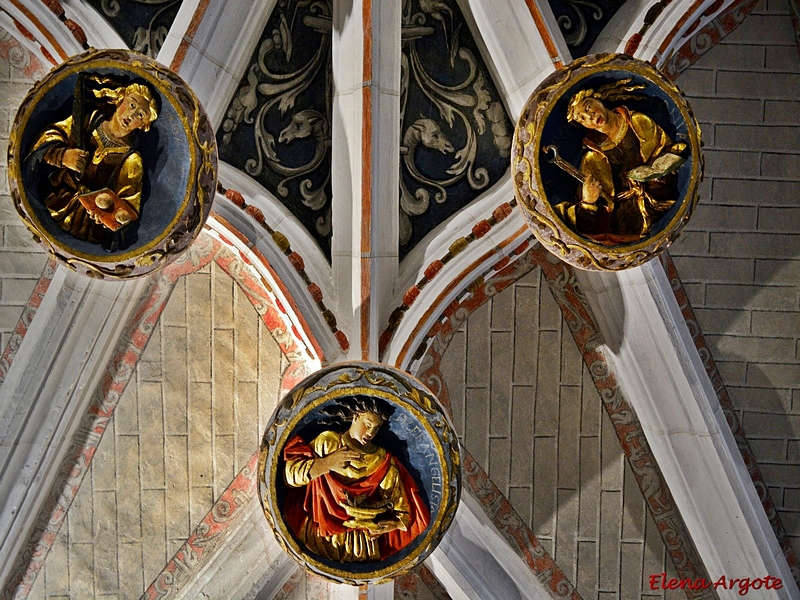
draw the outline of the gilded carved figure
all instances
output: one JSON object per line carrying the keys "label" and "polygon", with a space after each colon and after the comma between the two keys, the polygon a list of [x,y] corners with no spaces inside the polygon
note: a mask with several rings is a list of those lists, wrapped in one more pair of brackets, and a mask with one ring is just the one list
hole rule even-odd
{"label": "gilded carved figure", "polygon": [[35,142],[26,161],[26,168],[38,182],[39,194],[50,215],[63,230],[81,240],[100,244],[113,250],[118,241],[112,234],[139,218],[141,210],[144,167],[138,144],[137,131],[147,132],[159,113],[154,93],[147,85],[139,83],[120,85],[108,79],[87,75],[94,88],[89,91],[94,110],[84,110],[84,80],[79,78],[72,115],[46,127]]}
{"label": "gilded carved figure", "polygon": [[[633,83],[631,79],[624,79],[593,89],[583,89],[573,95],[567,108],[567,121],[586,128],[580,170],[574,174],[581,182],[574,202],[564,201],[553,207],[565,223],[579,233],[605,245],[635,242],[647,236],[658,219],[666,213],[678,199],[677,170],[685,161],[686,143],[674,143],[667,133],[650,117],[642,112],[628,109],[622,102],[643,99],[636,92],[646,86]],[[543,148],[545,152],[552,151],[551,146]]]}
{"label": "gilded carved figure", "polygon": [[562,260],[578,268],[595,271],[617,271],[641,265],[665,250],[678,237],[697,204],[704,163],[700,128],[687,101],[679,89],[651,64],[623,54],[598,54],[581,57],[557,70],[538,85],[524,106],[516,126],[512,148],[512,170],[516,200],[523,217],[540,243]]}
{"label": "gilded carved figure", "polygon": [[9,189],[15,209],[35,240],[55,259],[75,272],[95,278],[127,279],[147,275],[177,259],[201,232],[216,190],[217,154],[213,127],[201,104],[186,83],[168,68],[143,55],[126,50],[89,50],[58,65],[32,87],[16,111],[8,146]]}
{"label": "gilded carved figure", "polygon": [[398,369],[383,364],[361,361],[340,363],[320,369],[296,384],[279,403],[264,433],[259,454],[259,494],[264,513],[279,543],[305,570],[341,584],[356,585],[382,583],[408,572],[432,553],[454,519],[460,496],[460,459],[457,436],[441,404],[423,384]]}
{"label": "gilded carved figure", "polygon": [[367,562],[383,560],[402,550],[426,529],[430,521],[430,512],[411,474],[393,454],[372,441],[389,418],[391,410],[373,398],[357,396],[340,400],[325,411],[331,420],[324,423],[347,429],[341,433],[333,429],[323,431],[308,443],[299,434],[292,437],[283,449],[285,464],[284,475],[287,486],[284,518],[296,538],[315,554],[339,562]]}

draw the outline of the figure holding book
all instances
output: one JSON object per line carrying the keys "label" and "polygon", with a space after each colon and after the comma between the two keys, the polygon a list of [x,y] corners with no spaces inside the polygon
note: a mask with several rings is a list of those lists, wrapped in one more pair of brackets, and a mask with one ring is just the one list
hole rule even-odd
{"label": "figure holding book", "polygon": [[685,161],[683,154],[687,144],[673,142],[663,129],[644,113],[630,110],[622,104],[610,109],[605,103],[617,104],[626,100],[637,100],[644,98],[634,93],[645,86],[631,83],[632,79],[624,79],[598,88],[580,90],[570,99],[566,119],[587,129],[583,142],[584,150],[580,167],[581,184],[575,202],[560,202],[555,208],[562,220],[579,233],[605,245],[635,242],[647,236],[658,219],[665,214],[677,199],[677,170]]}
{"label": "figure holding book", "polygon": [[38,182],[39,194],[52,217],[64,231],[79,239],[112,249],[112,233],[139,218],[142,198],[143,164],[141,155],[137,148],[137,130],[148,131],[158,113],[153,93],[147,85],[135,83],[125,86],[111,87],[110,81],[95,77],[88,77],[96,85],[89,92],[96,100],[94,110],[84,111],[83,81],[79,81],[72,115],[47,127],[36,141],[25,164]]}

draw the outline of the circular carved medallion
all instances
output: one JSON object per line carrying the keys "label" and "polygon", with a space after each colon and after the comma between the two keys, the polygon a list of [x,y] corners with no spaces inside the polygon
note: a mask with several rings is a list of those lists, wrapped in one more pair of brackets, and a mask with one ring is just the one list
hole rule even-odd
{"label": "circular carved medallion", "polygon": [[432,394],[423,385],[402,371],[377,363],[356,362],[327,367],[304,380],[287,395],[275,411],[262,441],[259,464],[259,493],[266,516],[283,548],[307,570],[335,581],[354,585],[391,579],[415,566],[432,552],[454,517],[460,494],[460,462],[458,441],[448,417]]}
{"label": "circular carved medallion", "polygon": [[9,142],[9,183],[16,210],[35,238],[56,258],[76,271],[95,277],[129,278],[147,274],[175,259],[196,238],[209,214],[216,183],[217,156],[214,132],[202,106],[186,84],[176,75],[152,59],[126,50],[91,50],[62,63],[33,87],[18,110]]}
{"label": "circular carved medallion", "polygon": [[539,85],[525,105],[516,127],[512,155],[512,169],[518,204],[532,231],[543,245],[564,261],[586,270],[619,270],[639,265],[660,253],[678,236],[696,205],[703,168],[699,127],[685,98],[676,87],[651,65],[624,55],[595,55],[581,58],[554,73]]}

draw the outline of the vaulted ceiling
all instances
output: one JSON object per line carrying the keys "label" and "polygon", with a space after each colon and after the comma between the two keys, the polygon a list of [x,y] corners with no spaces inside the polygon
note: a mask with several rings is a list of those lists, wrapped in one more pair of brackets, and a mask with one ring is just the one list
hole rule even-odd
{"label": "vaulted ceiling", "polygon": [[[414,373],[449,406],[464,447],[465,498],[452,531],[424,567],[391,584],[363,590],[369,597],[626,598],[647,593],[648,574],[666,572],[691,579],[772,575],[785,581],[774,597],[797,598],[800,573],[791,535],[797,537],[797,454],[798,340],[777,330],[797,324],[797,203],[761,200],[757,217],[748,216],[743,182],[767,179],[778,198],[790,198],[797,175],[791,146],[773,140],[796,132],[797,122],[768,115],[792,111],[799,67],[786,9],[735,0],[627,4],[513,0],[208,1],[0,0],[0,53],[14,68],[4,84],[7,98],[20,99],[26,85],[63,60],[90,47],[129,47],[150,54],[182,76],[201,99],[216,127],[220,151],[219,188],[207,228],[185,257],[145,281],[90,281],[44,261],[5,209],[3,299],[8,311],[0,393],[1,580],[6,597],[357,597],[360,592],[302,576],[276,544],[257,503],[253,455],[276,398],[319,366],[348,359],[381,360]],[[588,50],[629,53],[651,62],[695,95],[708,149],[706,184],[697,219],[670,257],[622,273],[578,273],[539,246],[517,213],[507,160],[514,121],[540,80]],[[762,45],[760,89],[717,100],[738,70],[713,64],[712,48],[744,21],[753,28],[731,53],[743,61]],[[772,412],[789,425],[778,435],[765,434],[775,423],[734,396],[780,389],[789,406]],[[723,296],[742,282],[714,270],[753,270],[746,285],[780,297],[771,304]],[[766,348],[767,358],[726,352],[732,343]],[[751,264],[724,241],[744,231]],[[740,304],[755,304],[745,331],[734,323]],[[687,592],[688,597],[734,597],[736,590]],[[765,152],[751,151],[740,138],[759,138]],[[769,321],[775,333],[758,335],[757,320]],[[731,143],[728,126],[751,126]],[[752,449],[742,425],[760,433]],[[789,371],[782,384],[770,369]]]}

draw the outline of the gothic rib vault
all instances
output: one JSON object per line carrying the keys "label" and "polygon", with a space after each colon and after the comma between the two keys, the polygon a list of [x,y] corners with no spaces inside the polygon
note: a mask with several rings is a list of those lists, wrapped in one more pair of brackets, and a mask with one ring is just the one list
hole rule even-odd
{"label": "gothic rib vault", "polygon": [[[275,197],[242,171],[222,166],[219,192],[207,232],[185,259],[158,276],[133,283],[90,281],[48,266],[21,327],[4,358],[4,382],[0,392],[3,443],[1,580],[7,596],[37,594],[35,583],[73,500],[115,411],[148,343],[176,330],[176,314],[168,314],[170,296],[184,297],[188,320],[195,316],[189,272],[198,272],[211,283],[231,278],[239,304],[254,306],[260,335],[274,337],[282,357],[271,372],[278,393],[318,366],[347,358],[381,360],[413,372],[446,397],[448,380],[438,370],[444,351],[466,316],[534,266],[542,273],[540,286],[552,290],[564,318],[604,404],[634,463],[651,467],[636,474],[648,500],[668,508],[659,514],[681,515],[667,529],[678,534],[693,572],[711,577],[773,574],[787,583],[779,597],[795,597],[797,558],[776,536],[768,515],[729,425],[732,412],[718,398],[719,383],[711,379],[673,289],[674,273],[657,261],[623,274],[589,275],[564,269],[534,245],[509,203],[514,196],[507,176],[424,238],[401,262],[398,250],[400,197],[385,190],[399,190],[402,13],[398,2],[333,2],[332,26],[331,213],[333,235],[330,262],[304,227]],[[142,587],[148,596],[273,597],[288,582],[312,597],[314,583],[301,583],[268,535],[253,500],[253,471],[245,448],[234,447],[237,457],[214,485],[213,505],[191,513],[193,533],[183,542],[170,544],[169,560]],[[467,461],[472,496],[465,501],[454,532],[418,577],[432,590],[455,597],[577,597],[569,575],[574,569],[550,555],[485,474],[490,465]],[[213,121],[221,124],[276,2],[184,2],[157,57],[182,75],[202,99]],[[520,0],[465,2],[459,4],[510,115],[516,115],[536,84],[570,55],[547,6]],[[618,51],[639,38],[632,52],[677,74],[696,58],[702,34],[714,41],[731,30],[753,5],[721,2],[667,4],[650,28],[642,27],[645,10],[621,10],[596,41],[595,50]],[[84,44],[110,48],[125,43],[87,4],[27,1],[1,3],[3,22],[32,74],[83,49]],[[227,352],[215,344],[187,347],[195,356]],[[389,598],[399,591],[390,584],[366,591],[371,597]],[[356,597],[354,589],[330,587],[330,597]],[[466,439],[467,450],[489,459]],[[204,368],[187,359],[186,372]]]}

